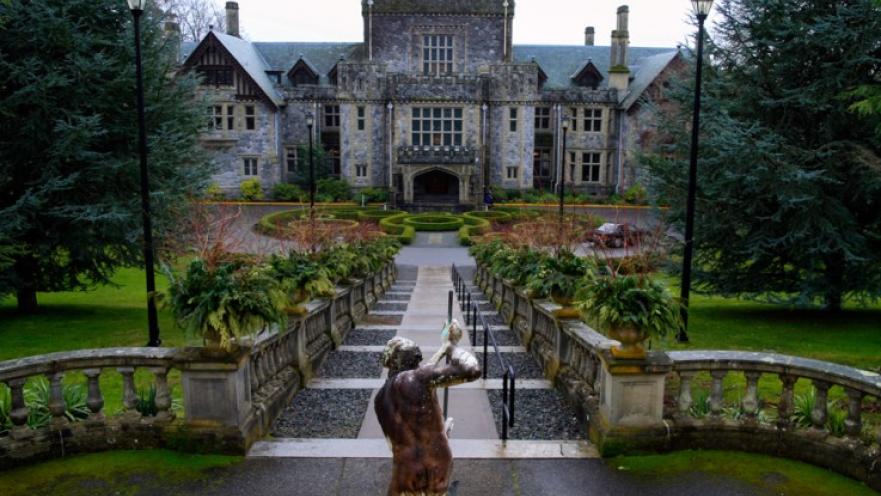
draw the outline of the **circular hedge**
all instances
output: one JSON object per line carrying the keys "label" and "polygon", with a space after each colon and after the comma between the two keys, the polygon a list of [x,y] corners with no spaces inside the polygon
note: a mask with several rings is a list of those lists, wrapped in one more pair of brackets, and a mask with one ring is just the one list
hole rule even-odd
{"label": "circular hedge", "polygon": [[413,227],[417,231],[427,231],[431,232],[444,231],[456,231],[464,225],[464,221],[461,217],[450,215],[443,215],[422,214],[405,217],[403,221],[405,225]]}
{"label": "circular hedge", "polygon": [[463,214],[467,217],[475,217],[488,220],[493,222],[506,223],[510,222],[512,220],[512,216],[506,212],[495,210],[490,211],[473,211]]}
{"label": "circular hedge", "polygon": [[[281,236],[299,226],[308,223],[308,209],[293,210],[278,212],[264,216],[255,227],[257,231],[270,236]],[[358,221],[343,219],[335,219],[330,211],[323,210],[316,210],[316,216],[315,221],[320,228],[343,230],[348,230],[353,229],[358,225]]]}
{"label": "circular hedge", "polygon": [[407,213],[397,210],[381,210],[369,209],[358,212],[358,220],[366,220],[376,222],[389,217],[395,216]]}
{"label": "circular hedge", "polygon": [[406,213],[400,212],[397,214],[383,218],[379,222],[379,228],[389,235],[394,236],[403,244],[407,245],[411,244],[415,234],[415,229],[411,226],[404,225],[403,222],[407,215]]}

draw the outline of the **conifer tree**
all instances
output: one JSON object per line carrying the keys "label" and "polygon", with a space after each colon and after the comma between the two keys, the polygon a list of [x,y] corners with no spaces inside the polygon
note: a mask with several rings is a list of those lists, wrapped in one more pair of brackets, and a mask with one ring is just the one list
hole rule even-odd
{"label": "conifer tree", "polygon": [[[849,110],[854,101],[846,96],[856,88],[876,84],[881,65],[881,7],[873,0],[804,1],[800,0],[721,0],[705,73],[695,240],[695,286],[700,291],[806,305],[821,304],[832,310],[840,309],[844,300],[874,300],[881,296],[881,142],[874,131],[881,122],[878,115],[858,115]],[[687,178],[693,71],[670,92],[678,110],[661,115],[662,143],[646,162],[655,179],[654,192],[671,204],[670,219],[675,225],[683,225]]]}
{"label": "conifer tree", "polygon": [[[0,5],[0,119],[0,241],[11,263],[0,267],[0,295],[16,293],[20,310],[30,312],[37,310],[36,292],[81,289],[108,282],[117,267],[140,265],[142,244],[132,15],[123,0],[12,0]],[[142,35],[150,181],[155,235],[160,242],[173,228],[173,214],[185,207],[188,196],[203,188],[211,172],[197,145],[199,129],[205,124],[204,112],[194,98],[196,82],[190,77],[173,75],[177,61],[173,41],[163,38],[160,11],[147,9],[142,19]]]}

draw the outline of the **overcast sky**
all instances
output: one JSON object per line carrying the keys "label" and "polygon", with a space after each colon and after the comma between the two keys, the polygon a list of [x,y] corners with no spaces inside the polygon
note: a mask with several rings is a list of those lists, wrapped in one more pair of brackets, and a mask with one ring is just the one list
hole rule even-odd
{"label": "overcast sky", "polygon": [[[692,5],[689,0],[517,0],[514,22],[514,44],[582,44],[584,40],[584,29],[587,25],[596,27],[596,45],[609,45],[611,32],[615,25],[617,6],[627,4],[630,8],[630,26],[631,46],[671,47],[683,42],[694,29],[686,22]],[[363,32],[359,0],[238,0],[240,8],[240,21],[243,34],[252,41],[361,41]],[[226,3],[222,0],[215,0],[221,7]]]}

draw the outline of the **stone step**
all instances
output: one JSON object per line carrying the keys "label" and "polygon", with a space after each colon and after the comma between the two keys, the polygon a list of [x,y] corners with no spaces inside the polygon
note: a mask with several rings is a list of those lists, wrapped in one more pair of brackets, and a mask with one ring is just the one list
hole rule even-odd
{"label": "stone step", "polygon": [[[312,389],[378,389],[382,387],[386,379],[368,378],[345,378],[341,379],[329,378],[314,378],[308,383],[307,388]],[[457,389],[474,389],[497,390],[503,389],[503,379],[499,378],[495,379],[491,378],[486,380],[482,379],[472,382],[458,385],[453,388]],[[517,379],[515,385],[517,390],[524,389],[553,389],[553,385],[550,381],[543,379]]]}
{"label": "stone step", "polygon": [[[344,352],[380,352],[384,351],[384,345],[369,345],[351,346],[343,345],[337,348],[337,351]],[[521,346],[499,346],[499,352],[504,353],[527,353],[527,350]],[[422,346],[421,349],[424,355],[432,355],[440,348],[437,346]],[[481,352],[483,348],[480,346],[471,346],[471,351],[476,352]]]}
{"label": "stone step", "polygon": [[[509,440],[505,442],[498,440],[466,439],[450,439],[450,446],[455,459],[580,459],[599,458],[599,454],[595,447],[586,441],[553,440],[549,441],[523,440]],[[247,456],[251,458],[275,457],[280,458],[391,458],[391,453],[388,443],[383,439],[299,439],[283,438],[259,441],[253,445]]]}
{"label": "stone step", "polygon": [[[418,325],[414,324],[392,325],[368,324],[366,325],[359,325],[353,330],[363,330],[367,331],[374,330],[386,330],[391,329],[417,331],[435,331],[440,332],[441,328],[434,324],[430,325]],[[503,325],[489,325],[490,329],[493,331],[511,331],[510,327]],[[478,327],[478,333],[482,332],[482,327]],[[460,320],[460,324],[464,325],[464,320]],[[468,331],[470,334],[471,328],[469,325]]]}

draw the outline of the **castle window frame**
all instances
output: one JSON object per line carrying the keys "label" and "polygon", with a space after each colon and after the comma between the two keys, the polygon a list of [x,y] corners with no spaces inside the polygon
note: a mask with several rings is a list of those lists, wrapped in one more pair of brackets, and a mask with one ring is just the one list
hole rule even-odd
{"label": "castle window frame", "polygon": [[601,183],[602,181],[603,154],[599,152],[582,152],[581,157],[581,182],[586,183]]}
{"label": "castle window frame", "polygon": [[570,107],[570,123],[571,131],[576,132],[578,131],[578,107]]}
{"label": "castle window frame", "polygon": [[286,170],[288,174],[296,174],[300,164],[299,149],[299,145],[295,145],[293,146],[287,146],[285,156]]}
{"label": "castle window frame", "polygon": [[506,179],[511,180],[515,180],[519,179],[519,166],[509,166],[507,167],[506,168]]}
{"label": "castle window frame", "polygon": [[366,127],[366,111],[364,106],[357,106],[357,130],[364,131]]}
{"label": "castle window frame", "polygon": [[461,146],[463,139],[463,109],[459,107],[412,107],[411,131],[412,145],[417,146]]}
{"label": "castle window frame", "polygon": [[208,108],[208,117],[209,129],[215,131],[224,131],[224,105],[210,105]]}
{"label": "castle window frame", "polygon": [[329,105],[323,105],[324,125],[325,128],[340,128],[340,105],[336,104],[331,104]]}
{"label": "castle window frame", "polygon": [[535,107],[535,122],[534,126],[536,130],[542,130],[549,131],[551,128],[551,107]]}
{"label": "castle window frame", "polygon": [[424,34],[422,37],[422,50],[423,74],[427,76],[439,76],[453,73],[454,51],[454,36],[450,34]]}
{"label": "castle window frame", "polygon": [[367,178],[368,176],[368,165],[365,163],[357,163],[355,169],[357,179],[358,178]]}
{"label": "castle window frame", "polygon": [[517,132],[518,114],[518,109],[515,107],[511,107],[509,110],[509,132]]}
{"label": "castle window frame", "polygon": [[255,177],[259,176],[259,157],[242,157],[243,172],[242,175],[248,177]]}
{"label": "castle window frame", "polygon": [[602,133],[604,112],[602,108],[584,108],[583,128],[584,132],[593,133]]}
{"label": "castle window frame", "polygon": [[244,105],[245,123],[245,129],[251,131],[256,130],[257,114],[256,105]]}

